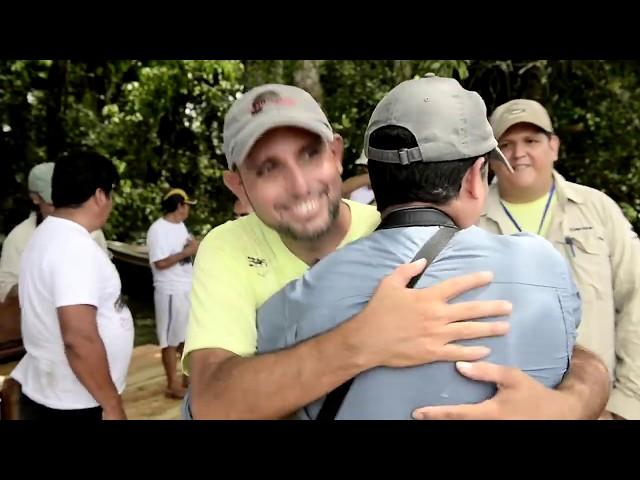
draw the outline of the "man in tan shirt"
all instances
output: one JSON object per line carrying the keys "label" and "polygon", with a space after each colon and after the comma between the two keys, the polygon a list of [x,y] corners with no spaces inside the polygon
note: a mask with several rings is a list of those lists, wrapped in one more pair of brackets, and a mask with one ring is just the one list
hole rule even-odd
{"label": "man in tan shirt", "polygon": [[480,226],[495,233],[511,234],[524,230],[544,236],[565,256],[571,267],[582,298],[582,322],[578,332],[577,343],[597,353],[608,367],[612,384],[612,393],[602,418],[640,419],[640,243],[637,235],[615,202],[605,194],[592,188],[566,181],[553,167],[558,155],[560,140],[554,133],[549,115],[543,106],[532,100],[516,99],[499,106],[492,115],[490,121],[500,147],[516,172],[509,175],[505,167],[495,162],[492,166],[497,180],[492,184]]}

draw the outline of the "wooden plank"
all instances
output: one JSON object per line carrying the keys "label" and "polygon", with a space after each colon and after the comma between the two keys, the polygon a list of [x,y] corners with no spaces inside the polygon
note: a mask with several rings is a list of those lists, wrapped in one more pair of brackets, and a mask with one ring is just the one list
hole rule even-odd
{"label": "wooden plank", "polygon": [[[161,351],[158,345],[143,345],[135,348],[132,357],[127,378],[127,386],[123,394],[123,399],[125,410],[129,419],[136,420],[176,420],[181,418],[180,410],[181,400],[171,399],[164,396],[166,381],[161,359]],[[8,376],[18,362],[0,364],[0,376]]]}
{"label": "wooden plank", "polygon": [[127,386],[123,395],[123,399],[128,418],[133,419],[180,419],[180,400],[166,398],[164,394],[166,387],[166,381],[161,359],[161,351],[158,345],[143,345],[135,348],[128,375]]}

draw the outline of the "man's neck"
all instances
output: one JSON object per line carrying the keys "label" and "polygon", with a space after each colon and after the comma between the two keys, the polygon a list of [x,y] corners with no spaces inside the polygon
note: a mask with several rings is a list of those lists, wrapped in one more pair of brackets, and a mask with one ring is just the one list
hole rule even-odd
{"label": "man's neck", "polygon": [[498,181],[498,187],[500,198],[508,203],[519,204],[532,202],[538,200],[548,194],[553,183],[553,177],[549,177],[548,181],[526,188],[516,188],[511,191],[507,191]]}
{"label": "man's neck", "polygon": [[34,212],[36,217],[36,226],[39,226],[45,218],[45,216],[38,210],[37,210]]}
{"label": "man's neck", "polygon": [[80,208],[76,209],[72,208],[57,208],[50,216],[61,218],[72,221],[78,224],[84,228],[89,232],[99,229],[101,226],[96,224],[90,220],[84,211]]}
{"label": "man's neck", "polygon": [[434,208],[443,212],[448,215],[459,228],[466,228],[466,223],[460,214],[457,208],[453,202],[450,202],[445,205],[436,205],[425,202],[411,202],[403,204],[390,206],[380,214],[383,219],[392,212],[398,210],[402,209],[419,207],[426,208]]}
{"label": "man's neck", "polygon": [[329,230],[320,238],[310,241],[301,241],[282,236],[282,241],[292,253],[308,265],[312,266],[327,255],[335,251],[347,235],[351,225],[351,212],[348,206],[345,202],[341,201],[338,215]]}
{"label": "man's neck", "polygon": [[176,224],[181,223],[181,219],[178,217],[178,213],[179,212],[175,211],[174,212],[168,213],[163,216],[163,218],[167,221],[171,223],[175,223]]}

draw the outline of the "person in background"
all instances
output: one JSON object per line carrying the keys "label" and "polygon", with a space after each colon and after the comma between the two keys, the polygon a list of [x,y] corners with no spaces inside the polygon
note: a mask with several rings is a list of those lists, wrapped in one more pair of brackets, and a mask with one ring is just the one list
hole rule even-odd
{"label": "person in background", "polygon": [[21,384],[20,413],[22,419],[82,420],[127,419],[121,396],[124,389],[134,341],[133,318],[123,301],[119,274],[105,251],[97,245],[89,233],[99,229],[106,223],[112,209],[113,193],[119,178],[115,167],[111,161],[98,153],[79,151],[61,157],[56,163],[52,180],[52,198],[55,209],[35,230],[22,256],[19,280],[19,296],[22,314],[22,333],[26,353],[10,375]]}
{"label": "person in background", "polygon": [[555,134],[548,111],[538,102],[528,99],[515,99],[497,107],[490,118],[495,137],[514,171],[513,175],[499,162],[491,162],[497,179],[491,186],[484,212],[478,225],[493,233],[510,234],[522,231],[540,235],[550,241],[569,263],[582,300],[582,320],[576,342],[599,355],[608,367],[612,389],[603,419],[640,419],[640,240],[617,204],[603,192],[565,180],[554,168],[560,148],[560,138]]}
{"label": "person in background", "polygon": [[155,315],[157,336],[162,353],[162,361],[167,381],[166,396],[172,398],[183,398],[185,392],[184,385],[186,379],[181,380],[177,372],[177,355],[182,353],[190,307],[189,293],[191,286],[193,271],[192,267],[193,259],[198,249],[198,241],[191,236],[184,223],[189,215],[191,206],[197,204],[182,189],[174,188],[165,195],[162,201],[163,216],[157,219],[150,227],[147,233],[146,241],[149,251],[149,260],[153,274]]}
{"label": "person in background", "polygon": [[367,180],[367,183],[352,191],[348,196],[351,200],[370,205],[376,205],[375,196],[371,186],[371,182],[368,173],[368,160],[363,150],[360,157],[353,163],[357,166],[356,175],[357,179]]}
{"label": "person in background", "polygon": [[367,168],[367,158],[363,149],[359,158],[353,163],[356,167],[356,171],[355,175],[343,181],[342,186],[342,197],[365,204],[375,205],[375,199],[371,188],[371,184]]}

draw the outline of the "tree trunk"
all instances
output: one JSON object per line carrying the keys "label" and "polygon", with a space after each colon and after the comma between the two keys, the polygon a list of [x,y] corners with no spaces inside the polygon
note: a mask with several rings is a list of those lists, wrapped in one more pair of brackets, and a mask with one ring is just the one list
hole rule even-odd
{"label": "tree trunk", "polygon": [[48,76],[48,93],[46,113],[47,135],[46,141],[47,161],[54,161],[64,148],[65,142],[65,134],[62,116],[63,99],[66,88],[68,62],[64,60],[57,60],[52,62]]}
{"label": "tree trunk", "polygon": [[320,67],[323,61],[313,60],[304,60],[299,62],[295,71],[294,72],[294,84],[310,93],[318,103],[322,104],[323,98],[323,90],[320,78]]}
{"label": "tree trunk", "polygon": [[270,83],[288,83],[284,77],[284,61],[280,60],[273,61],[267,60],[243,60],[244,70],[244,79],[245,91],[260,85]]}

